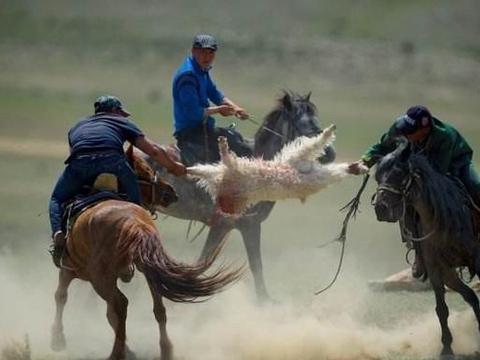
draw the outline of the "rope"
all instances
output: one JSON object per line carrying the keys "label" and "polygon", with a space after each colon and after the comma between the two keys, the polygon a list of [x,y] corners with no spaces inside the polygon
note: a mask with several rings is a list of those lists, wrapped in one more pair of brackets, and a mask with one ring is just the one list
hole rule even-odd
{"label": "rope", "polygon": [[[322,289],[315,292],[314,294],[318,295],[331,288],[336,281],[340,273],[343,262],[345,250],[346,237],[348,226],[349,221],[352,216],[355,218],[359,208],[361,195],[363,192],[369,179],[370,175],[368,172],[364,177],[362,184],[359,190],[354,198],[348,203],[339,210],[343,211],[349,208],[347,214],[344,219],[342,229],[339,236],[331,242],[336,241],[341,241],[342,243],[341,251],[339,261],[336,272],[332,280],[327,286]],[[325,244],[320,247],[326,246]]]}
{"label": "rope", "polygon": [[205,162],[208,163],[209,161],[209,151],[208,146],[209,148],[208,140],[207,125],[208,117],[205,117],[203,121],[203,126],[204,144],[204,148]]}
{"label": "rope", "polygon": [[255,120],[254,119],[251,115],[245,119],[247,120],[254,124],[275,135],[283,139],[286,139],[286,137],[278,132],[262,124]]}

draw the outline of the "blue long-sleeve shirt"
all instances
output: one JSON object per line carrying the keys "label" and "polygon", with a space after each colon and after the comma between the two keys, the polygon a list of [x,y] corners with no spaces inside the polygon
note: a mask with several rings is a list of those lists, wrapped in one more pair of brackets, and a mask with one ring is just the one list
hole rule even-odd
{"label": "blue long-sleeve shirt", "polygon": [[[172,85],[174,124],[175,134],[183,130],[192,129],[201,126],[204,119],[205,109],[210,106],[210,101],[219,106],[224,101],[224,94],[219,90],[214,82],[211,78],[208,70],[203,70],[192,56],[188,56],[177,70],[174,76]],[[213,127],[215,123],[214,117],[209,116],[207,120],[207,126]]]}

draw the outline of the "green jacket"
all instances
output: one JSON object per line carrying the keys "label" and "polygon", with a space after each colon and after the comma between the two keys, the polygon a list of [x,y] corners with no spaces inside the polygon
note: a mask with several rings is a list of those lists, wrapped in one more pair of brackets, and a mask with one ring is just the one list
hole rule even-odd
{"label": "green jacket", "polygon": [[[472,162],[473,151],[461,134],[452,126],[437,119],[433,118],[433,123],[432,130],[426,140],[420,145],[412,145],[414,151],[418,151],[423,150],[423,152],[438,171],[444,174],[449,173],[457,175],[459,169]],[[368,149],[362,157],[362,159],[367,166],[371,167],[377,163],[382,157],[395,150],[396,146],[396,142],[394,138],[396,134],[395,124],[394,123],[387,133],[383,134],[379,142]]]}

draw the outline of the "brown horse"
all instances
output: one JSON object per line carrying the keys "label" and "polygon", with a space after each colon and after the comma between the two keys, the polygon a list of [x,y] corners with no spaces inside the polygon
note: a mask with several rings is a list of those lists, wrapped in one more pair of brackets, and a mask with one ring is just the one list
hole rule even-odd
{"label": "brown horse", "polygon": [[[141,206],[126,201],[114,200],[106,200],[88,209],[81,214],[72,226],[67,243],[68,254],[60,271],[58,287],[55,294],[56,314],[53,326],[51,348],[56,351],[64,350],[66,344],[63,330],[62,317],[67,298],[67,289],[73,279],[78,278],[90,282],[95,290],[107,303],[107,318],[115,333],[115,339],[110,359],[124,359],[130,352],[126,344],[126,321],[128,300],[117,286],[117,278],[128,281],[132,278],[134,266],[144,274],[152,294],[154,307],[153,311],[160,329],[160,350],[162,360],[172,359],[172,346],[167,334],[166,325],[166,312],[162,301],[163,297],[176,302],[194,302],[196,298],[209,296],[220,290],[226,285],[238,279],[241,274],[241,270],[227,271],[224,267],[209,275],[203,275],[220,251],[220,246],[213,256],[207,260],[191,266],[178,262],[166,254],[151,214]],[[165,202],[165,191],[171,189],[170,185],[159,182],[146,162],[134,156],[130,148],[128,154],[139,177],[139,182],[144,200],[152,207]]]}

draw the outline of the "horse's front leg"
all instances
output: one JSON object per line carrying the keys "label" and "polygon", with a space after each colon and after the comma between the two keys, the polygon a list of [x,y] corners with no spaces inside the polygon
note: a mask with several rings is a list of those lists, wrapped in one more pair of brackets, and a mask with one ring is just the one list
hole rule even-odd
{"label": "horse's front leg", "polygon": [[448,287],[454,291],[458,292],[463,298],[472,308],[476,318],[479,329],[480,331],[480,309],[479,300],[476,294],[471,288],[461,281],[455,269],[450,269],[445,275],[445,282]]}
{"label": "horse's front leg", "polygon": [[431,283],[435,294],[436,302],[436,312],[441,326],[442,338],[441,338],[443,346],[441,353],[442,357],[446,357],[453,356],[453,352],[451,346],[453,340],[452,335],[448,326],[448,322],[449,310],[446,304],[445,299],[445,285],[443,280],[439,271],[434,271],[427,268]]}
{"label": "horse's front leg", "polygon": [[262,302],[269,300],[270,298],[267,291],[263,273],[263,268],[261,252],[261,222],[243,222],[237,226],[242,235],[248,258],[249,264],[254,280],[257,297]]}
{"label": "horse's front leg", "polygon": [[60,269],[59,274],[59,280],[57,289],[55,293],[56,312],[54,322],[51,329],[51,349],[54,351],[63,351],[66,347],[66,342],[63,329],[63,316],[64,308],[66,304],[68,296],[68,288],[71,282],[75,277],[74,273],[68,270],[64,269]]}
{"label": "horse's front leg", "polygon": [[225,237],[232,229],[231,225],[227,225],[220,222],[218,224],[211,226],[206,241],[198,261],[204,261],[208,259],[214,253],[217,248],[222,242]]}

